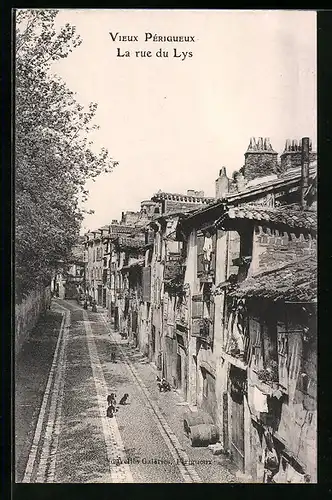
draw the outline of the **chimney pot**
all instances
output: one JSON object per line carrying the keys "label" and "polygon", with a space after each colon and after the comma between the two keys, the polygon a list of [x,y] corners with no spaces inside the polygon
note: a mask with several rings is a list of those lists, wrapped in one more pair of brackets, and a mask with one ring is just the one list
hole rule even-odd
{"label": "chimney pot", "polygon": [[284,151],[287,152],[285,151],[290,151],[291,147],[291,144],[290,139],[286,139]]}
{"label": "chimney pot", "polygon": [[244,189],[245,185],[245,179],[242,173],[238,173],[238,175],[236,177],[236,181],[237,189],[238,191],[242,191]]}
{"label": "chimney pot", "polygon": [[269,139],[268,137],[264,139],[264,148],[266,151],[270,151],[272,148],[270,142],[270,137]]}
{"label": "chimney pot", "polygon": [[230,183],[228,177],[227,178],[226,168],[224,165],[219,171],[219,177],[216,179],[215,184],[215,197],[216,199],[220,199],[224,198],[225,194],[229,192],[229,185]]}

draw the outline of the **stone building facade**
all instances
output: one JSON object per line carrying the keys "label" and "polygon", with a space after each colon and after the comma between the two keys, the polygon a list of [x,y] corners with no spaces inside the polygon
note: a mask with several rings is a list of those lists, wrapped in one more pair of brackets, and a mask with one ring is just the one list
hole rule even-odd
{"label": "stone building facade", "polygon": [[[223,449],[229,453],[241,472],[252,482],[316,482],[316,338],[315,321],[316,265],[315,261],[317,225],[316,215],[317,157],[310,148],[308,164],[298,160],[299,148],[289,155],[288,144],[280,159],[267,138],[252,139],[245,154],[245,164],[233,178],[228,178],[226,168],[222,167],[215,182],[215,198],[205,197],[203,192],[190,190],[185,194],[159,192],[150,199],[142,202],[140,214],[130,213],[126,219],[123,214],[119,231],[109,229],[102,236],[105,285],[108,290],[106,305],[115,328],[144,353],[174,388],[180,392],[192,410],[198,409],[209,415],[217,426]],[[92,240],[91,248],[99,243],[99,232]]]}

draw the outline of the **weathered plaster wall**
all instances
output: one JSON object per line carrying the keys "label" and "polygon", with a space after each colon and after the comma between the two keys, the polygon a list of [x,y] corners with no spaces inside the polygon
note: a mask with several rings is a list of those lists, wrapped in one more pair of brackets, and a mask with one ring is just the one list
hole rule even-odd
{"label": "weathered plaster wall", "polygon": [[309,235],[305,237],[303,235],[297,236],[294,234],[289,234],[285,232],[257,227],[254,232],[253,249],[252,261],[249,269],[248,276],[275,267],[288,263],[316,252],[316,240]]}

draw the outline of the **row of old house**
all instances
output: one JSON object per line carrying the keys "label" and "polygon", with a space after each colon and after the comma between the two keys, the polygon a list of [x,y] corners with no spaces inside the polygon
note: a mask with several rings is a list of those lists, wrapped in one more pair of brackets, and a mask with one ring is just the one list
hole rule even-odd
{"label": "row of old house", "polygon": [[317,370],[316,295],[316,208],[317,160],[307,137],[299,143],[287,141],[280,161],[269,140],[251,138],[243,167],[229,179],[223,166],[215,183],[215,198],[207,198],[202,192],[190,191],[185,195],[160,191],[149,200],[142,202],[140,211],[123,213],[121,219],[85,235],[85,290],[107,309],[114,328],[136,345],[156,366],[171,385],[180,392],[192,409],[198,408],[208,413],[218,427],[223,449],[229,453],[241,472],[253,482],[264,482],[267,472],[274,482],[316,482],[316,374]]}

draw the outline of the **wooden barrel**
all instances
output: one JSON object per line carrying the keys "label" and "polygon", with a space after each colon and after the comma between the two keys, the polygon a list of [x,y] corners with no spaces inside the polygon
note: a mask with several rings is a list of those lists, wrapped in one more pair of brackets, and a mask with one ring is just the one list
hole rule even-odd
{"label": "wooden barrel", "polygon": [[207,413],[203,411],[191,412],[189,411],[184,414],[184,430],[187,435],[189,435],[191,427],[200,424],[213,424],[213,420],[211,416]]}
{"label": "wooden barrel", "polygon": [[190,427],[190,432],[191,446],[196,447],[203,446],[207,446],[210,444],[215,444],[219,439],[219,433],[217,425],[203,423]]}

